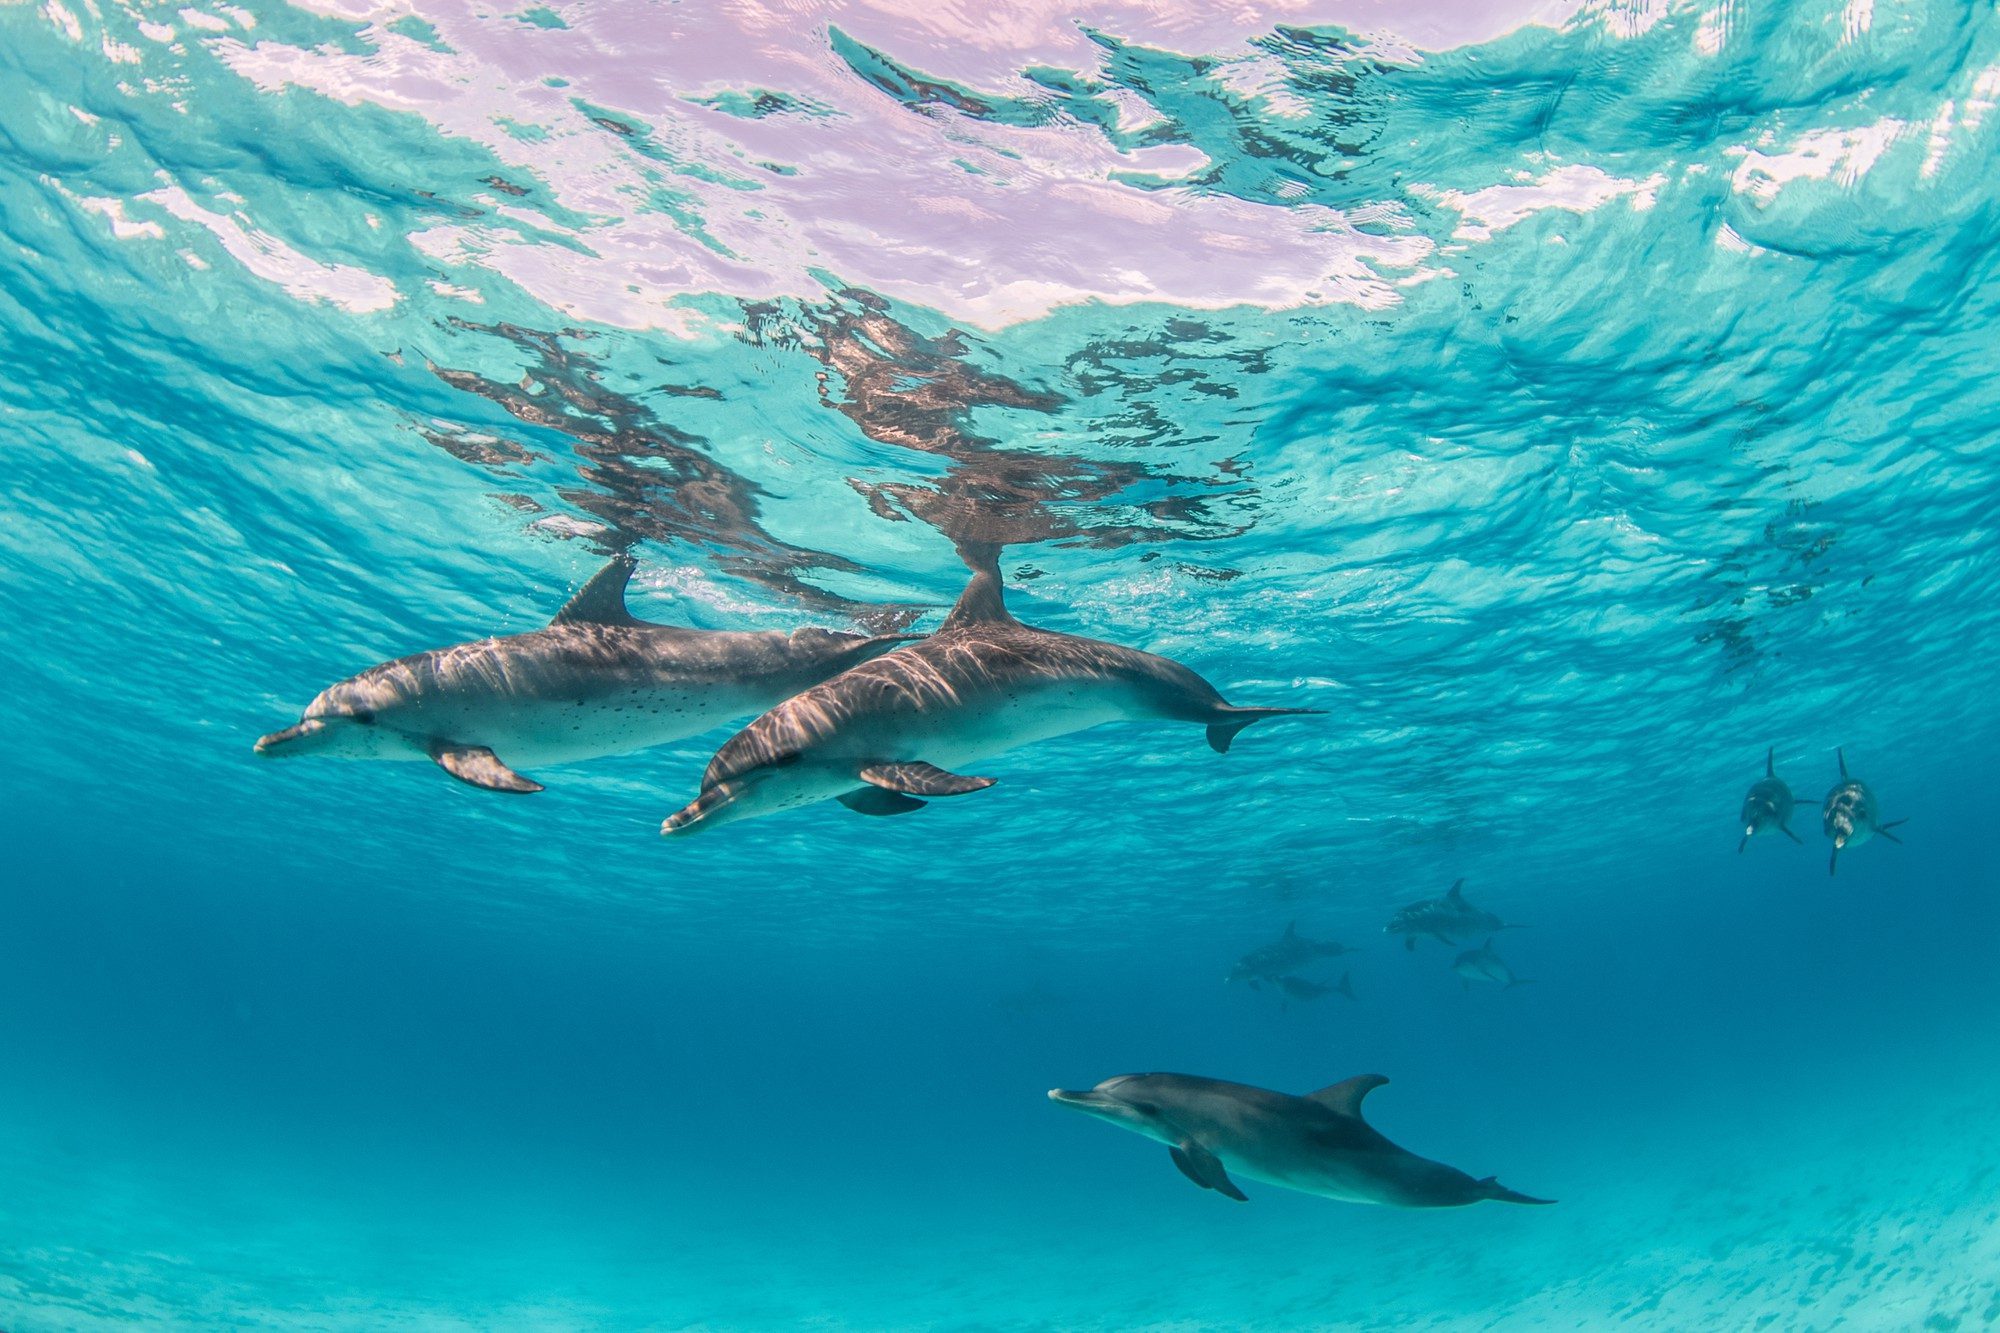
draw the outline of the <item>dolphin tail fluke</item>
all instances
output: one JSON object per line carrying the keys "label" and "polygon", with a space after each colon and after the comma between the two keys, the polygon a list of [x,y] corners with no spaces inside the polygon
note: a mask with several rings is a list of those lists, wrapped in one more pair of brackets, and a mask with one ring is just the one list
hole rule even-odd
{"label": "dolphin tail fluke", "polygon": [[1908,821],[1904,818],[1877,825],[1875,831],[1878,835],[1886,838],[1890,841],[1901,845],[1901,840],[1893,834],[1890,830]]}
{"label": "dolphin tail fluke", "polygon": [[1802,839],[1787,826],[1781,825],[1780,830],[1796,844],[1803,845]]}
{"label": "dolphin tail fluke", "polygon": [[1220,719],[1210,722],[1207,728],[1207,742],[1212,749],[1219,753],[1227,753],[1237,733],[1258,721],[1271,717],[1282,716],[1323,714],[1324,710],[1301,708],[1289,708],[1239,707],[1224,705],[1216,711]]}
{"label": "dolphin tail fluke", "polygon": [[1475,1182],[1483,1190],[1482,1198],[1503,1202],[1527,1205],[1554,1205],[1556,1200],[1528,1196],[1500,1185],[1495,1177],[1488,1176]]}

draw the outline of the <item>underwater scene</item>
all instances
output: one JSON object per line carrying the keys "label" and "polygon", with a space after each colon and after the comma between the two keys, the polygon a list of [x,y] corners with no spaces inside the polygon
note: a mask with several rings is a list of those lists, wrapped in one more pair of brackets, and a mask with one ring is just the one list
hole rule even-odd
{"label": "underwater scene", "polygon": [[1352,0],[757,3],[753,0],[15,0],[0,4],[0,772],[0,1329],[1929,1329],[2000,1326],[2000,871],[1990,850],[2000,719],[2000,10],[1982,0]]}

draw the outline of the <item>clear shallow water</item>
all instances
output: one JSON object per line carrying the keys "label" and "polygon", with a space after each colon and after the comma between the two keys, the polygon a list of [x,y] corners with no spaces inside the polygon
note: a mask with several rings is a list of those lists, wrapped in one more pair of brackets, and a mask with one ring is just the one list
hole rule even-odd
{"label": "clear shallow water", "polygon": [[[1410,13],[1393,39],[1360,7],[1192,25],[1132,5],[983,25],[947,13],[706,14],[617,5],[526,10],[0,7],[0,305],[9,885],[0,898],[0,1318],[12,1329],[127,1323],[904,1327],[1744,1324],[1974,1327],[1997,1318],[1992,867],[1978,835],[1990,785],[1999,29],[1990,13],[1937,4]],[[708,628],[931,625],[964,581],[953,540],[996,540],[1022,618],[1175,656],[1243,703],[1323,706],[1329,717],[1259,725],[1219,757],[1189,727],[1111,726],[991,760],[997,788],[891,821],[820,807],[669,844],[655,836],[723,736],[541,773],[545,794],[502,801],[416,765],[256,762],[248,748],[331,680],[396,653],[539,624],[612,549],[639,557],[638,614]],[[1155,1147],[1049,1108],[1041,1090],[1156,1067],[1302,1090],[1379,1069],[1370,1117],[1400,1143],[1563,1204],[1400,1215],[1252,1188],[1247,1207],[1194,1192]],[[1816,828],[1733,855],[1735,808],[1768,744],[1809,810],[1843,746],[1908,840],[1858,848],[1829,881]],[[1378,933],[1391,910],[1463,877],[1476,902],[1533,926],[1500,942],[1532,988],[1463,992],[1441,944],[1408,955]],[[1280,1006],[1219,978],[1290,921],[1348,943],[1357,999]]]}

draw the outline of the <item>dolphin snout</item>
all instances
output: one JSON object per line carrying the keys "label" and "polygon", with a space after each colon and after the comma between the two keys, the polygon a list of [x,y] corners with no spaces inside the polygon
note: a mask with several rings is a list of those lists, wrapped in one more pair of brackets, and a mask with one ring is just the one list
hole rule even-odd
{"label": "dolphin snout", "polygon": [[1074,1091],[1057,1088],[1051,1088],[1046,1094],[1048,1099],[1059,1104],[1089,1106],[1097,1100],[1094,1091]]}
{"label": "dolphin snout", "polygon": [[257,754],[282,756],[286,752],[285,748],[315,737],[325,731],[326,723],[317,719],[307,719],[293,726],[262,736],[255,742],[254,749]]}
{"label": "dolphin snout", "polygon": [[703,792],[693,801],[664,820],[660,830],[663,837],[679,833],[697,831],[705,821],[732,800],[733,790],[728,784],[720,784]]}

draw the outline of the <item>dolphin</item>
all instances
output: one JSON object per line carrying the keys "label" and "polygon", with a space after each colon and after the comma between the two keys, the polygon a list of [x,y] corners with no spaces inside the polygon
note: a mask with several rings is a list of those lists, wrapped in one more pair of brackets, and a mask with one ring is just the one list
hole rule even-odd
{"label": "dolphin", "polygon": [[808,627],[791,632],[712,632],[647,623],[629,615],[624,594],[637,562],[620,556],[594,575],[543,629],[424,652],[378,665],[326,688],[308,705],[300,723],[258,739],[255,752],[272,758],[314,753],[360,758],[430,760],[463,782],[495,792],[532,793],[544,788],[511,767],[562,763],[650,747],[695,735],[731,718],[748,715],[917,636],[867,637]]}
{"label": "dolphin", "polygon": [[1493,941],[1489,938],[1481,948],[1462,952],[1455,960],[1451,968],[1462,978],[1467,989],[1473,981],[1493,983],[1508,987],[1531,984],[1531,979],[1518,978],[1507,964],[1492,948]]}
{"label": "dolphin", "polygon": [[1414,950],[1418,936],[1428,934],[1445,944],[1455,946],[1463,939],[1511,928],[1521,928],[1519,923],[1506,923],[1497,916],[1472,906],[1462,895],[1462,877],[1440,898],[1422,900],[1399,909],[1384,928],[1385,933],[1405,935],[1405,949]]}
{"label": "dolphin", "polygon": [[1904,823],[1905,819],[1881,822],[1876,798],[1866,784],[1849,776],[1842,749],[1836,748],[1841,780],[1829,791],[1822,808],[1823,831],[1834,842],[1828,865],[1830,875],[1835,874],[1838,855],[1844,849],[1860,845],[1876,835],[1901,843],[1889,830]]}
{"label": "dolphin", "polygon": [[996,779],[963,775],[953,770],[1025,744],[1120,720],[1174,720],[1204,725],[1211,749],[1226,753],[1236,732],[1266,717],[1318,712],[1310,709],[1232,706],[1203,678],[1170,659],[1096,640],[1024,626],[1007,612],[997,570],[989,563],[977,570],[943,625],[933,636],[901,652],[861,664],[778,705],[723,744],[706,770],[698,798],[663,822],[662,834],[688,832],[833,799],[861,814],[884,816],[914,811],[927,803],[922,798],[964,794],[991,786]]}
{"label": "dolphin", "polygon": [[1760,831],[1775,828],[1797,843],[1801,841],[1788,826],[1795,804],[1789,786],[1774,774],[1773,750],[1767,749],[1766,777],[1754,784],[1745,797],[1739,818],[1744,830],[1737,851],[1742,852],[1750,839]]}
{"label": "dolphin", "polygon": [[1260,981],[1275,981],[1318,959],[1337,957],[1352,950],[1338,942],[1314,940],[1297,934],[1295,921],[1289,924],[1280,940],[1249,952],[1239,959],[1224,981],[1248,981],[1253,987]]}
{"label": "dolphin", "polygon": [[1358,1076],[1301,1097],[1232,1082],[1170,1073],[1118,1075],[1087,1091],[1049,1090],[1051,1100],[1167,1144],[1176,1167],[1196,1184],[1239,1201],[1248,1201],[1228,1173],[1328,1198],[1409,1208],[1458,1206],[1487,1199],[1522,1204],[1553,1203],[1508,1190],[1491,1177],[1476,1179],[1451,1167],[1416,1156],[1389,1141],[1362,1118],[1361,1105],[1368,1093],[1389,1081],[1379,1074]]}
{"label": "dolphin", "polygon": [[1276,983],[1285,998],[1282,1006],[1288,1008],[1290,999],[1308,1002],[1332,994],[1340,994],[1351,1000],[1358,999],[1351,985],[1351,973],[1344,972],[1338,983],[1331,984],[1319,983],[1303,977],[1289,975],[1278,977]]}

